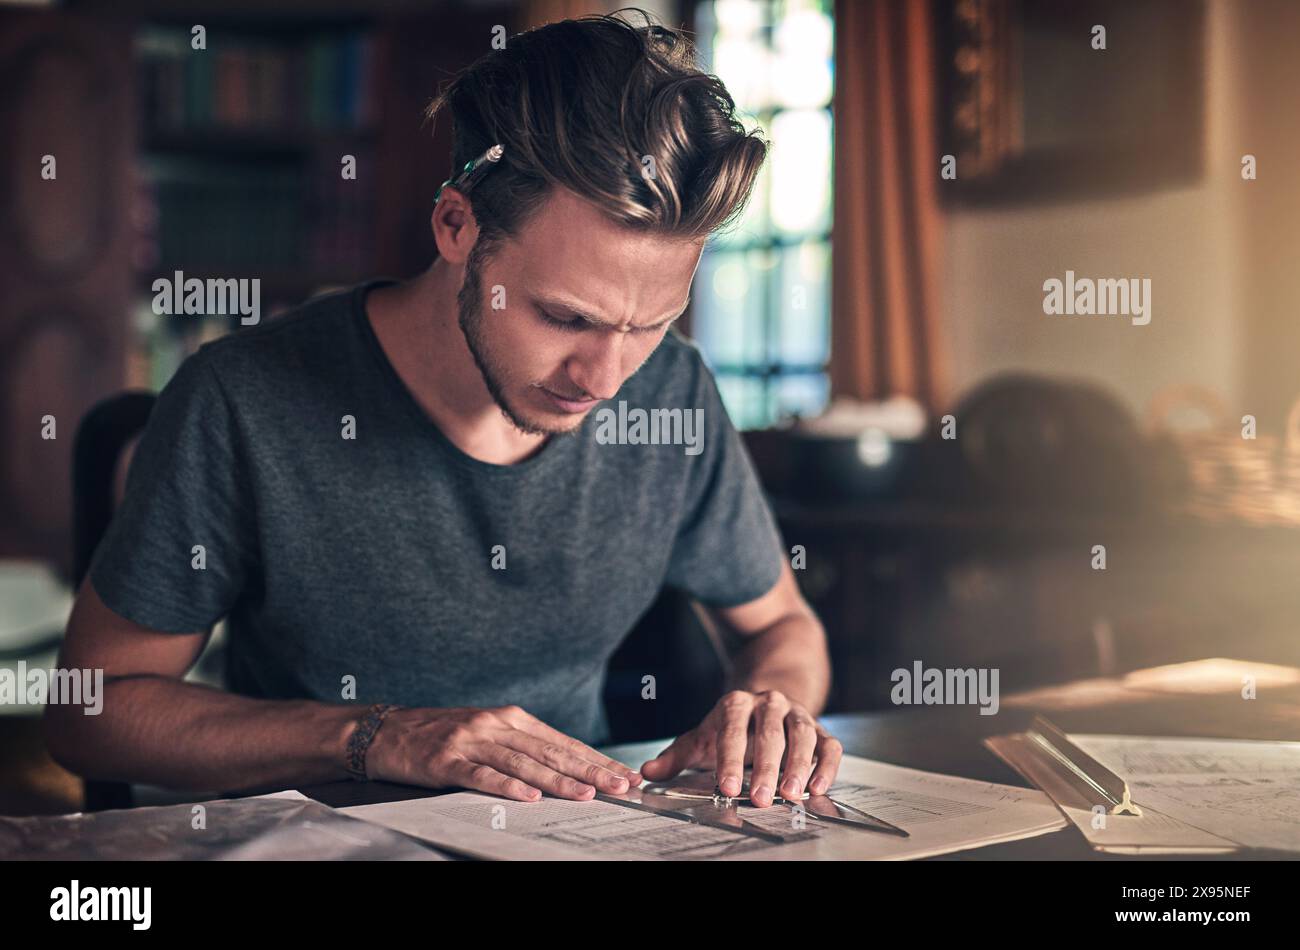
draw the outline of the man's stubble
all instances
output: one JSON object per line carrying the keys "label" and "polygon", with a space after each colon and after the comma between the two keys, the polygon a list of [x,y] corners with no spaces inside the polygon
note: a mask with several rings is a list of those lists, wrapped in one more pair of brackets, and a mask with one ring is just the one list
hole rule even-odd
{"label": "man's stubble", "polygon": [[[458,322],[475,363],[492,398],[507,419],[516,428],[527,435],[545,435],[558,434],[556,430],[546,429],[524,418],[510,406],[501,379],[503,374],[499,371],[484,332],[485,315],[482,301],[481,268],[486,258],[477,245],[467,258],[465,276],[457,296],[458,308]],[[564,433],[573,430],[557,430]]]}

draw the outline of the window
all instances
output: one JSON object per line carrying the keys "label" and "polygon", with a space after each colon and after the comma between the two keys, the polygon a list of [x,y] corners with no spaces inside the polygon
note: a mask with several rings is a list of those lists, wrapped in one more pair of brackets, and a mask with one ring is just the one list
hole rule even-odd
{"label": "window", "polygon": [[834,84],[832,0],[707,0],[696,5],[696,35],[703,66],[726,83],[748,128],[761,127],[772,146],[743,217],[725,233],[714,235],[707,243],[697,277],[691,331],[714,369],[726,407],[739,428],[763,427],[791,414],[817,414],[827,404],[830,313],[833,123],[830,109]]}

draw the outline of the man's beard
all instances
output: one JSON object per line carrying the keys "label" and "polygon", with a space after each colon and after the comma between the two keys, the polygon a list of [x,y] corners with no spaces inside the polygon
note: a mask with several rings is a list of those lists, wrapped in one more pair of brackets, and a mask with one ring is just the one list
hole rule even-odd
{"label": "man's beard", "polygon": [[484,315],[482,303],[480,267],[483,263],[476,247],[467,258],[465,276],[462,287],[458,293],[458,322],[475,363],[492,398],[509,422],[523,433],[531,435],[546,435],[573,432],[577,429],[549,429],[525,418],[511,406],[505,395],[501,373],[495,364],[484,334]]}

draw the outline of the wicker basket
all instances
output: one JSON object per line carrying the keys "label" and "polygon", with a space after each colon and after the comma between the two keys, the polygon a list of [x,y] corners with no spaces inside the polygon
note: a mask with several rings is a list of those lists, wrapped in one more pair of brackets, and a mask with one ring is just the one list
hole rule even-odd
{"label": "wicker basket", "polygon": [[[1300,524],[1300,400],[1292,408],[1288,420],[1285,442],[1274,435],[1258,434],[1252,439],[1243,438],[1239,425],[1234,425],[1219,397],[1202,386],[1186,385],[1167,388],[1154,397],[1148,410],[1148,424],[1152,433],[1175,444],[1185,465],[1186,494],[1179,508],[1188,514],[1207,521],[1235,521],[1256,524]],[[1207,418],[1209,425],[1203,429],[1175,429],[1169,422],[1176,410],[1196,409]]]}
{"label": "wicker basket", "polygon": [[1275,513],[1279,522],[1294,525],[1300,525],[1300,398],[1292,406],[1288,417],[1285,441],[1278,462],[1278,489],[1275,501]]}

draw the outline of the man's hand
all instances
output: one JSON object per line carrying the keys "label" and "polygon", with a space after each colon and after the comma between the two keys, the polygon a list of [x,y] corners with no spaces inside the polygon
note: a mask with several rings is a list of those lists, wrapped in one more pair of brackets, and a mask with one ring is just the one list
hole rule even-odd
{"label": "man's hand", "polygon": [[780,796],[798,801],[806,787],[814,794],[824,794],[835,779],[842,757],[842,747],[805,708],[776,691],[753,693],[735,689],[722,697],[699,727],[679,737],[657,757],[643,765],[642,774],[650,781],[665,781],[685,769],[713,768],[723,795],[739,796],[745,763],[752,762],[750,801],[757,807],[771,806],[780,775]]}
{"label": "man's hand", "polygon": [[641,776],[634,770],[603,755],[579,741],[561,733],[515,705],[495,708],[412,708],[392,711],[376,734],[365,759],[369,778],[430,787],[457,786],[496,794],[520,801],[537,801],[543,792],[562,798],[585,801],[594,797],[596,789],[620,794],[641,783]]}

